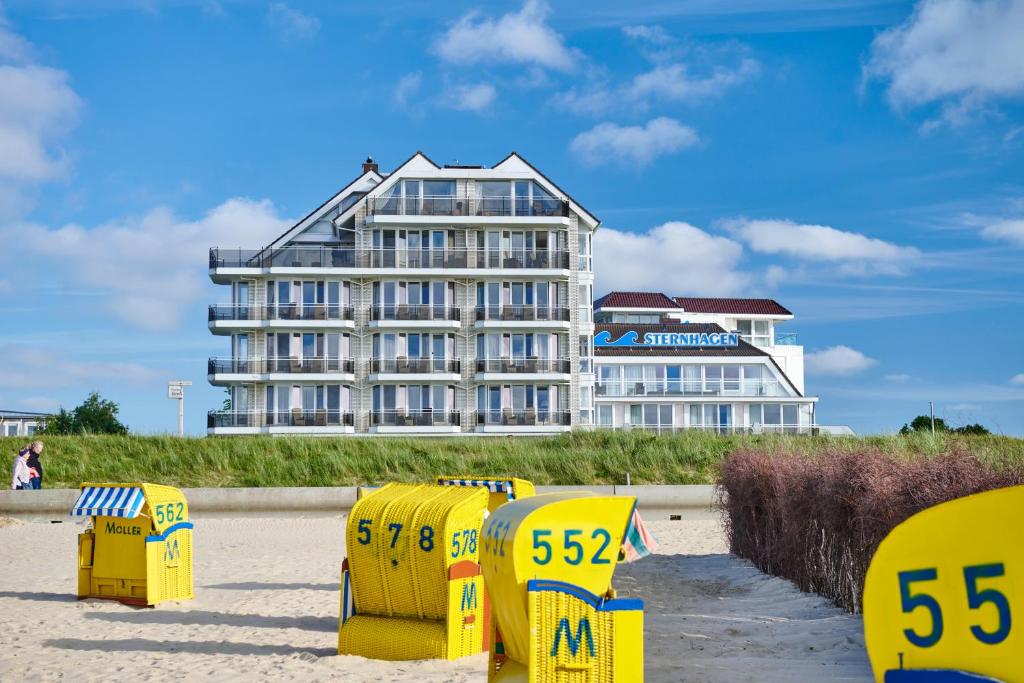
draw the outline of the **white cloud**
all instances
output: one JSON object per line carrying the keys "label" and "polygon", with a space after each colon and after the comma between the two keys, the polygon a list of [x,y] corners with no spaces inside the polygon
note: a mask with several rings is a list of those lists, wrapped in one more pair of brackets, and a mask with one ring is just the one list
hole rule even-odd
{"label": "white cloud", "polygon": [[1024,218],[1016,219],[1004,219],[998,220],[984,227],[981,232],[982,236],[988,239],[1006,241],[1024,247]]}
{"label": "white cloud", "polygon": [[664,45],[672,42],[671,36],[666,32],[664,28],[658,25],[635,25],[622,27],[622,31],[628,38],[657,45]]}
{"label": "white cloud", "polygon": [[415,95],[419,90],[422,84],[422,73],[418,71],[404,75],[397,83],[393,95],[397,105],[404,106],[408,103],[409,99]]}
{"label": "white cloud", "polygon": [[434,50],[443,60],[458,65],[466,65],[484,62],[528,64],[563,71],[572,71],[579,57],[575,52],[565,46],[563,37],[545,22],[551,9],[543,0],[527,0],[518,12],[510,12],[497,19],[480,18],[478,12],[470,12],[464,15],[441,36],[435,41]]}
{"label": "white cloud", "polygon": [[877,361],[854,349],[843,345],[839,345],[815,352],[809,353],[804,357],[808,374],[815,375],[848,376],[862,372],[876,365]]}
{"label": "white cloud", "polygon": [[0,374],[0,388],[22,390],[43,388],[49,390],[70,387],[90,387],[97,382],[112,382],[134,384],[143,384],[160,381],[162,376],[160,372],[135,363],[95,361],[81,362],[69,358],[67,354],[19,344],[0,346],[0,357],[5,358],[6,367],[4,373]]}
{"label": "white cloud", "polygon": [[759,62],[751,58],[743,58],[735,69],[719,65],[714,67],[709,76],[691,76],[687,64],[675,63],[656,66],[650,71],[635,76],[628,90],[629,97],[640,102],[651,97],[677,101],[693,101],[721,95],[728,89],[758,74],[760,70]]}
{"label": "white cloud", "polygon": [[1011,378],[1010,381],[1011,384],[1020,385],[1024,385],[1024,373],[1019,373]]}
{"label": "white cloud", "polygon": [[650,120],[645,126],[622,126],[609,122],[602,123],[589,130],[577,135],[570,144],[570,150],[587,163],[595,165],[610,162],[618,162],[642,167],[648,165],[658,157],[697,145],[700,140],[695,130],[672,118],[661,117]]}
{"label": "white cloud", "polygon": [[907,21],[878,35],[872,43],[868,60],[864,68],[865,77],[888,81],[887,96],[893,108],[900,109],[934,103],[942,104],[941,118],[925,124],[924,129],[929,131],[941,122],[957,125],[965,122],[992,100],[1024,96],[1024,4],[1018,0],[921,0]]}
{"label": "white cloud", "polygon": [[596,295],[615,290],[643,290],[684,292],[696,295],[730,295],[744,291],[750,284],[750,278],[737,269],[743,255],[742,245],[728,238],[710,234],[685,222],[668,222],[643,233],[635,233],[604,227],[595,233],[593,246]]}
{"label": "white cloud", "polygon": [[884,274],[901,274],[913,262],[921,256],[920,251],[913,247],[902,246],[853,232],[844,231],[828,226],[808,224],[798,224],[789,220],[762,220],[735,219],[722,222],[725,228],[748,244],[756,252],[788,256],[802,260],[838,263],[842,273],[851,275]]}
{"label": "white cloud", "polygon": [[320,22],[318,18],[299,11],[282,2],[275,2],[269,6],[266,17],[268,25],[282,38],[288,40],[312,39],[318,34],[320,27]]}
{"label": "white cloud", "polygon": [[38,272],[61,273],[76,284],[105,291],[103,299],[112,314],[133,327],[154,330],[173,329],[178,325],[183,308],[203,296],[207,266],[207,251],[210,246],[227,246],[239,244],[265,244],[285,230],[292,222],[278,217],[271,202],[234,198],[221,204],[196,221],[181,220],[165,207],[155,208],[143,215],[106,223],[90,229],[74,224],[54,229],[32,224],[13,225],[0,230],[0,240],[12,246],[20,261],[31,258],[37,260]]}
{"label": "white cloud", "polygon": [[16,216],[27,210],[31,201],[24,195],[30,186],[61,177],[69,166],[68,154],[59,146],[61,142],[77,121],[82,102],[69,84],[67,72],[34,63],[35,51],[31,44],[12,30],[4,17],[0,14],[0,217]]}
{"label": "white cloud", "polygon": [[442,103],[451,108],[463,111],[479,112],[488,108],[496,98],[497,92],[494,86],[488,83],[479,83],[470,85],[461,85],[450,88],[442,99]]}

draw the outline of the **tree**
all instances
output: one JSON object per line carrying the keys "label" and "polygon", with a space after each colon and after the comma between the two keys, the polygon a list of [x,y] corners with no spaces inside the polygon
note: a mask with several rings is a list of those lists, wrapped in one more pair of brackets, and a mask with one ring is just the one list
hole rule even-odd
{"label": "tree", "polygon": [[988,435],[992,433],[982,425],[975,423],[957,427],[952,430],[954,433],[966,435]]}
{"label": "tree", "polygon": [[69,412],[62,408],[54,417],[49,420],[43,433],[48,434],[127,434],[129,429],[118,420],[119,407],[115,402],[101,398],[98,393],[93,392],[78,406]]}
{"label": "tree", "polygon": [[[912,420],[909,424],[904,424],[899,433],[905,435],[917,432],[931,432],[931,417],[926,415],[919,415]],[[951,430],[942,418],[934,418],[935,432],[947,432]]]}

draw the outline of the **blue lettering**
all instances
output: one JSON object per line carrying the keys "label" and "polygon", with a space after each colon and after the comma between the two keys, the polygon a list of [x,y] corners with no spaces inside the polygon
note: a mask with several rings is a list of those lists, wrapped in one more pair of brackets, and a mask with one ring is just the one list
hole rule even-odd
{"label": "blue lettering", "polygon": [[476,609],[477,605],[477,597],[476,584],[472,582],[467,582],[464,586],[462,596],[460,611],[466,612],[468,607],[468,609]]}
{"label": "blue lettering", "polygon": [[583,617],[578,624],[576,632],[574,637],[571,631],[568,618],[563,617],[559,622],[556,632],[553,647],[551,653],[552,658],[558,655],[563,629],[565,633],[565,638],[569,647],[570,655],[575,657],[578,651],[584,635],[586,636],[589,653],[591,657],[595,657],[595,651],[593,638],[589,621],[586,617]]}
{"label": "blue lettering", "polygon": [[166,544],[165,557],[165,561],[168,562],[173,561],[179,554],[179,548],[178,541],[176,538],[171,542]]}

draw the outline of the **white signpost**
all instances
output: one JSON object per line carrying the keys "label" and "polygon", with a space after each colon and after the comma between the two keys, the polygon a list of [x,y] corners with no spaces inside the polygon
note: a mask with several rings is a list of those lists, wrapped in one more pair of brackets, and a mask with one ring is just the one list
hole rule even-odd
{"label": "white signpost", "polygon": [[184,398],[184,387],[192,385],[192,381],[178,380],[168,382],[168,399],[176,399],[178,402],[178,425],[179,437],[184,437],[184,432],[183,404]]}

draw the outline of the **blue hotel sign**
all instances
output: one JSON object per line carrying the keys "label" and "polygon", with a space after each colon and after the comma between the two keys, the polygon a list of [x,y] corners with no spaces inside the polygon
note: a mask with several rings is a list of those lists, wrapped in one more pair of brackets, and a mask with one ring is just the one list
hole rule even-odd
{"label": "blue hotel sign", "polygon": [[631,347],[635,348],[672,347],[694,347],[713,348],[736,347],[739,343],[739,333],[699,333],[695,332],[687,333],[672,333],[646,332],[641,339],[639,333],[635,331],[625,332],[619,339],[612,341],[610,331],[601,331],[595,335],[594,342],[595,347]]}

